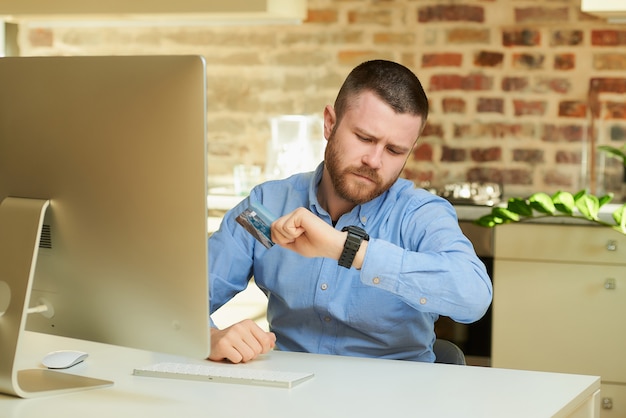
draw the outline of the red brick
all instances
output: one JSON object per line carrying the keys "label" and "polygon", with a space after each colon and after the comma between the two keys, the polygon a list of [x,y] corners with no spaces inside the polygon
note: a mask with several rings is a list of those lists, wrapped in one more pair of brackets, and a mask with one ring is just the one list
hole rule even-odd
{"label": "red brick", "polygon": [[568,100],[559,102],[559,108],[558,115],[562,117],[570,117],[583,118],[587,117],[587,103],[584,101],[575,101]]}
{"label": "red brick", "polygon": [[431,184],[434,178],[434,174],[432,170],[418,170],[407,167],[405,167],[402,173],[403,178],[413,181],[419,188],[421,184]]}
{"label": "red brick", "polygon": [[337,10],[327,9],[308,9],[307,17],[305,21],[307,23],[336,23],[338,20],[338,15]]}
{"label": "red brick", "polygon": [[535,23],[557,22],[560,23],[567,22],[569,18],[569,9],[566,7],[551,8],[545,7],[530,7],[526,8],[515,8],[514,10],[515,22],[524,24]]}
{"label": "red brick", "polygon": [[626,120],[626,102],[614,102],[610,101],[605,104],[606,114],[606,119],[617,119]]}
{"label": "red brick", "polygon": [[579,125],[565,125],[561,126],[553,125],[545,125],[541,137],[542,141],[551,142],[580,142],[584,139],[586,132],[586,128]]}
{"label": "red brick", "polygon": [[575,68],[576,57],[575,54],[567,53],[561,54],[556,54],[554,60],[554,70],[571,70]]}
{"label": "red brick", "polygon": [[348,22],[351,24],[374,24],[386,26],[390,26],[392,23],[392,19],[391,10],[385,9],[371,9],[365,8],[360,11],[348,11]]}
{"label": "red brick", "polygon": [[477,102],[476,110],[480,113],[504,113],[504,99],[500,98],[479,98]]}
{"label": "red brick", "polygon": [[450,4],[448,5],[443,5],[423,6],[418,9],[418,21],[423,23],[432,22],[457,22],[461,21],[470,22],[484,22],[484,8],[479,6],[473,6],[458,4]]}
{"label": "red brick", "polygon": [[472,182],[490,182],[503,183],[504,176],[502,170],[500,169],[489,167],[475,167],[468,170],[466,174],[466,180]]}
{"label": "red brick", "polygon": [[544,162],[544,151],[539,149],[513,149],[513,161],[530,163],[531,164],[535,164]]}
{"label": "red brick", "polygon": [[549,170],[544,176],[543,180],[546,185],[557,186],[567,188],[571,188],[573,185],[573,179],[570,173],[562,173],[556,170]]}
{"label": "red brick", "polygon": [[423,137],[434,137],[443,138],[444,134],[442,125],[431,123],[427,123],[421,135]]}
{"label": "red brick", "polygon": [[500,67],[502,64],[504,58],[504,54],[499,52],[481,51],[475,55],[474,60],[474,65],[480,67]]}
{"label": "red brick", "polygon": [[594,46],[615,46],[626,45],[626,30],[592,30],[591,35],[591,44]]}
{"label": "red brick", "polygon": [[598,92],[599,93],[626,93],[626,78],[592,78],[590,81],[590,89]]}
{"label": "red brick", "polygon": [[453,131],[453,138],[465,139],[466,138],[490,138],[494,139],[509,138],[532,138],[536,136],[536,131],[535,124],[531,123],[523,124],[508,124],[496,122],[494,123],[487,123],[460,125],[455,125]]}
{"label": "red brick", "polygon": [[430,78],[429,89],[430,91],[451,90],[461,90],[462,88],[463,77],[461,75],[453,74],[442,74],[440,75],[435,75]]}
{"label": "red brick", "polygon": [[541,92],[554,92],[562,94],[570,92],[571,86],[571,82],[569,78],[538,78],[533,90]]}
{"label": "red brick", "polygon": [[513,55],[513,68],[536,69],[542,69],[545,58],[544,54],[534,53],[535,54],[527,53],[517,53]]}
{"label": "red brick", "polygon": [[446,31],[446,43],[453,44],[466,44],[471,43],[482,44],[486,44],[490,43],[490,31],[487,29],[459,28],[454,28]]}
{"label": "red brick", "polygon": [[493,83],[493,77],[486,76],[481,74],[474,74],[467,76],[463,76],[455,74],[441,74],[432,76],[430,80],[429,87],[429,91],[454,90],[465,90],[472,91],[491,90]]}
{"label": "red brick", "polygon": [[528,170],[522,169],[509,169],[507,170],[503,170],[503,183],[507,184],[518,185],[532,185],[532,172]]}
{"label": "red brick", "polygon": [[584,38],[584,34],[582,30],[556,30],[552,32],[550,42],[550,46],[573,46],[582,45]]}
{"label": "red brick", "polygon": [[514,112],[515,116],[526,116],[528,115],[541,116],[545,114],[547,107],[546,101],[531,101],[517,100],[513,100]]}
{"label": "red brick", "polygon": [[466,109],[466,103],[464,99],[460,98],[443,98],[442,101],[442,105],[443,113],[465,113]]}
{"label": "red brick", "polygon": [[470,153],[472,161],[478,162],[501,161],[502,149],[499,147],[490,147],[488,148],[478,148],[472,149]]}
{"label": "red brick", "polygon": [[513,91],[523,91],[528,89],[529,83],[528,78],[524,77],[504,77],[501,84],[502,90],[506,92]]}
{"label": "red brick", "polygon": [[454,148],[446,146],[442,146],[442,152],[441,161],[448,162],[462,162],[466,160],[467,150],[462,148]]}
{"label": "red brick", "polygon": [[502,42],[503,46],[536,46],[540,45],[541,37],[539,31],[535,30],[527,29],[521,30],[509,30],[503,31],[502,38]]}
{"label": "red brick", "polygon": [[593,59],[593,68],[596,70],[626,70],[626,54],[620,53],[603,53],[599,54],[594,54]]}
{"label": "red brick", "polygon": [[425,143],[418,143],[415,148],[413,152],[413,158],[417,161],[433,161],[433,149],[431,144]]}
{"label": "red brick", "polygon": [[422,57],[422,68],[437,67],[460,67],[462,63],[462,54],[458,53],[434,53],[430,54],[424,54]]}
{"label": "red brick", "polygon": [[555,162],[559,164],[580,164],[582,161],[582,156],[580,151],[566,151],[560,150],[562,151],[557,151],[555,158]]}
{"label": "red brick", "polygon": [[532,172],[525,169],[511,169],[507,170],[488,167],[475,167],[467,171],[467,181],[480,182],[494,182],[506,185],[506,184],[517,185],[532,185]]}

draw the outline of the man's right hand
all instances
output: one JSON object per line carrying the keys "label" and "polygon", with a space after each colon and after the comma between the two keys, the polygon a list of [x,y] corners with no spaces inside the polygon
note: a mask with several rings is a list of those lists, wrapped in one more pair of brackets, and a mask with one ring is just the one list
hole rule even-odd
{"label": "man's right hand", "polygon": [[247,362],[255,359],[260,355],[268,352],[274,348],[276,340],[275,334],[271,332],[267,332],[262,329],[252,320],[246,319],[222,330],[215,328],[211,328],[211,351],[208,360],[219,361],[227,360],[233,363]]}

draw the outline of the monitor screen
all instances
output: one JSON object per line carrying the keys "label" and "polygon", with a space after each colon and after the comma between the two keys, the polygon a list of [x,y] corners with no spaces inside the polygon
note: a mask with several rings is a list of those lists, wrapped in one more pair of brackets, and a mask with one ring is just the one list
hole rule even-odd
{"label": "monitor screen", "polygon": [[[197,56],[23,57],[0,58],[0,202],[9,197],[48,200],[28,305],[49,307],[48,312],[28,314],[27,330],[206,359],[209,353],[207,240],[206,93],[206,72],[204,58]],[[6,283],[0,287],[6,301],[10,287]]]}

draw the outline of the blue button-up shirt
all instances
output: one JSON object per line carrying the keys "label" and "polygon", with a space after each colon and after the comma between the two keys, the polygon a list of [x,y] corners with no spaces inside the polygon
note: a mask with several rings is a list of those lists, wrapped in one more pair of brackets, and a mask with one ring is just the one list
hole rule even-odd
{"label": "blue button-up shirt", "polygon": [[325,258],[307,258],[276,245],[268,250],[234,220],[247,207],[250,201],[259,201],[277,217],[304,206],[332,226],[330,215],[319,204],[316,195],[323,168],[322,163],[315,172],[299,174],[283,180],[269,181],[254,188],[249,196],[226,214],[219,230],[209,238],[210,300],[212,313],[246,287],[251,277],[268,298],[267,317],[271,330],[277,335],[277,349],[292,351],[426,361],[433,361],[434,323],[442,314],[462,323],[469,323],[481,319],[492,300],[492,285],[484,266],[474,252],[472,245],[460,230],[455,210],[447,201],[424,190],[414,188],[412,181],[400,179],[385,193],[343,215],[334,226],[340,230],[345,226],[356,225],[366,230],[370,239],[361,270],[339,267],[337,260]]}

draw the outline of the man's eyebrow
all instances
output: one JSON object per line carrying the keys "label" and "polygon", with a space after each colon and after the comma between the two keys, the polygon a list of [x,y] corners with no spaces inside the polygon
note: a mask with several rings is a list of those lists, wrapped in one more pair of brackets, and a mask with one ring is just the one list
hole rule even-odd
{"label": "man's eyebrow", "polygon": [[[354,131],[360,136],[377,141],[381,140],[379,137],[359,127],[355,127]],[[387,147],[393,148],[396,152],[403,153],[408,153],[413,147],[405,147],[407,146],[396,144],[398,143],[388,142]]]}

